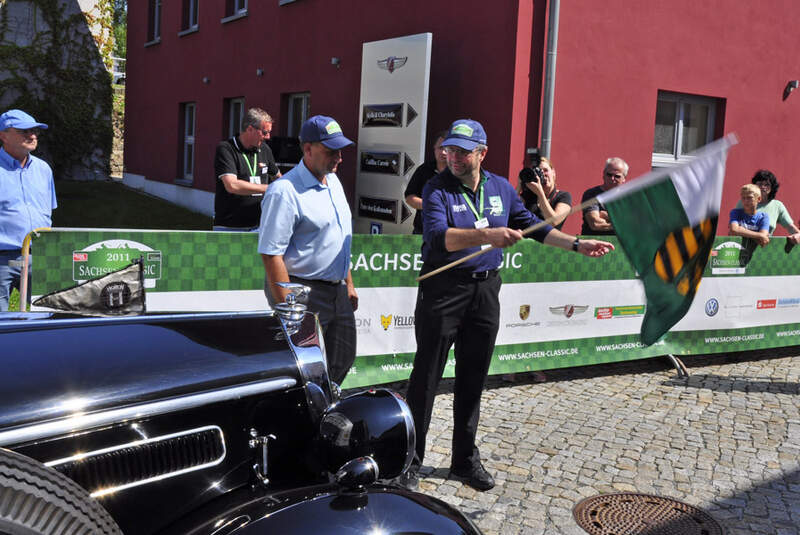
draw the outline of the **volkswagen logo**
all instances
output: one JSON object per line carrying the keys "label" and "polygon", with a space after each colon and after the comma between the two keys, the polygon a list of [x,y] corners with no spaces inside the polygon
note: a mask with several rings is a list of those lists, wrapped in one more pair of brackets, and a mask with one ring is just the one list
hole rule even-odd
{"label": "volkswagen logo", "polygon": [[705,312],[709,317],[713,317],[718,313],[719,309],[719,303],[717,299],[711,297],[705,304]]}

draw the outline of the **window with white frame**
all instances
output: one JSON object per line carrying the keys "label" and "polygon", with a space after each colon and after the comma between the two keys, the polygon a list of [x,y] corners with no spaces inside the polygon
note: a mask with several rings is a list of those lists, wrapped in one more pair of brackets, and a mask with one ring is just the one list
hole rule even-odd
{"label": "window with white frame", "polygon": [[310,112],[310,93],[307,92],[303,93],[288,94],[288,109],[287,132],[287,136],[294,137],[299,136],[301,125],[308,119]]}
{"label": "window with white frame", "polygon": [[652,167],[662,167],[676,164],[691,158],[688,154],[714,140],[719,99],[664,91],[659,91],[657,103],[652,161]]}
{"label": "window with white frame", "polygon": [[182,103],[182,111],[183,121],[182,128],[183,132],[182,161],[182,171],[181,178],[187,181],[193,181],[196,120],[196,103]]}
{"label": "window with white frame", "polygon": [[182,9],[182,18],[181,31],[198,30],[198,16],[199,0],[183,0]]}
{"label": "window with white frame", "polygon": [[162,0],[149,0],[148,23],[148,29],[147,42],[150,43],[160,41],[161,19]]}
{"label": "window with white frame", "polygon": [[247,14],[248,0],[226,0],[226,7],[225,12],[226,18],[238,16]]}
{"label": "window with white frame", "polygon": [[245,110],[245,103],[244,98],[233,98],[231,99],[226,99],[227,105],[228,126],[227,131],[227,137],[232,137],[238,134],[241,128],[241,123]]}

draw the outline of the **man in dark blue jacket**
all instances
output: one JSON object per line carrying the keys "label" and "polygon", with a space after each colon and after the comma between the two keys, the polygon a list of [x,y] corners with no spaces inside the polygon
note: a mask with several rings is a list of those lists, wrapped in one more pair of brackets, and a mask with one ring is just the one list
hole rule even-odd
{"label": "man in dark blue jacket", "polygon": [[[415,313],[417,350],[408,387],[407,398],[415,423],[417,438],[415,462],[400,482],[411,489],[418,485],[417,473],[423,458],[436,389],[443,373],[450,346],[455,344],[454,427],[452,442],[451,477],[479,490],[488,490],[494,486],[494,478],[483,468],[475,441],[480,409],[480,399],[487,375],[499,325],[499,292],[501,281],[498,271],[502,260],[502,248],[512,245],[524,237],[521,230],[541,221],[527,210],[509,180],[483,170],[481,165],[487,153],[486,133],[480,123],[469,119],[454,121],[442,145],[447,151],[447,169],[429,181],[423,191],[423,218],[422,275],[484,248],[494,248],[451,269],[420,282]],[[595,240],[581,240],[546,225],[532,233],[534,240],[589,256],[602,256],[615,248],[611,243]]]}

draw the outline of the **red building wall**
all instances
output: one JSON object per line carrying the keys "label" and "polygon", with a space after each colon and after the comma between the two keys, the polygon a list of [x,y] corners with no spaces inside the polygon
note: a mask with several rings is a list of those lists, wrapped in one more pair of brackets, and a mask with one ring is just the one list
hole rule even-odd
{"label": "red building wall", "polygon": [[[533,0],[470,3],[457,7],[417,0],[394,2],[300,0],[279,8],[277,1],[249,1],[249,16],[221,25],[224,3],[200,2],[199,31],[179,38],[181,2],[163,2],[161,42],[145,48],[148,15],[145,1],[129,5],[125,164],[127,171],[171,183],[178,174],[178,102],[197,102],[197,131],[194,187],[214,191],[213,154],[222,134],[223,98],[245,96],[247,106],[259,106],[270,112],[277,121],[273,133],[285,133],[286,124],[281,124],[281,94],[310,91],[312,114],[332,115],[340,122],[346,135],[355,140],[357,130],[362,42],[432,31],[433,35],[428,127],[429,134],[446,127],[456,118],[471,117],[481,121],[489,133],[488,167],[506,172],[511,152],[510,131],[514,109],[517,123],[526,123],[531,16],[520,25],[527,38],[522,40],[523,60],[515,58],[518,4],[530,13]],[[352,200],[355,172],[355,150],[345,150],[339,173]],[[522,164],[525,129],[518,128],[513,158]],[[522,63],[526,70],[523,79],[513,77],[516,63]],[[341,59],[338,67],[331,64],[332,56]],[[257,67],[266,71],[262,77],[255,76]],[[211,83],[201,82],[207,75]]]}
{"label": "red building wall", "polygon": [[[800,142],[800,129],[791,127],[800,120],[800,92],[782,101],[783,90],[788,80],[800,78],[797,53],[800,48],[800,3],[793,0],[773,0],[757,3],[722,0],[693,1],[687,0],[632,2],[624,0],[607,0],[600,5],[591,0],[561,1],[552,156],[557,168],[559,184],[579,199],[586,188],[600,183],[604,160],[610,156],[622,156],[631,166],[629,178],[650,170],[658,89],[725,99],[724,133],[736,132],[741,142],[730,151],[718,233],[727,234],[727,215],[738,199],[739,186],[749,181],[757,168],[770,168],[782,183],[778,196],[796,217],[800,217],[800,187],[795,179],[800,172],[800,157],[796,148]],[[564,228],[569,232],[579,231],[580,217],[571,216]]]}
{"label": "red building wall", "polygon": [[[334,115],[353,140],[357,131],[362,42],[426,32],[433,32],[428,135],[458,118],[471,117],[484,123],[490,147],[485,166],[516,181],[526,148],[539,145],[547,2],[530,0],[465,1],[458,4],[424,1],[302,0],[280,7],[275,0],[250,0],[249,16],[222,25],[224,2],[200,2],[199,31],[179,38],[181,2],[164,2],[160,43],[146,48],[147,2],[129,3],[125,162],[127,171],[170,183],[179,175],[178,104],[189,101],[197,103],[197,129],[194,188],[214,191],[213,152],[223,132],[223,99],[244,96],[247,106],[265,107],[276,119],[275,133],[285,133],[286,110],[281,111],[281,94],[310,91],[312,114]],[[571,192],[576,203],[585,189],[600,183],[603,164],[608,156],[621,156],[631,164],[630,178],[650,170],[657,95],[662,90],[712,97],[724,102],[723,133],[736,132],[741,143],[731,151],[722,208],[724,220],[737,199],[739,186],[759,167],[771,168],[783,183],[778,197],[800,218],[800,187],[793,181],[800,165],[799,90],[784,101],[781,93],[789,80],[800,79],[797,52],[800,48],[800,4],[794,0],[767,0],[757,3],[728,0],[690,1],[569,0],[561,2],[551,156],[557,168],[559,187]],[[352,200],[356,154],[346,150],[339,173]],[[576,214],[568,219],[564,230],[577,233],[581,218]],[[338,67],[331,65],[331,56],[341,59]]]}

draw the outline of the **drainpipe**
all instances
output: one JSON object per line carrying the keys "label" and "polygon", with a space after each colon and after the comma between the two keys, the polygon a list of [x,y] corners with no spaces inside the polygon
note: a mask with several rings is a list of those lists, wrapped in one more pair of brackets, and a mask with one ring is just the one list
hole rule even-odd
{"label": "drainpipe", "polygon": [[542,116],[541,155],[549,158],[550,154],[552,133],[552,123],[554,96],[557,50],[559,19],[560,0],[550,0],[548,23],[548,35],[545,72],[543,106]]}

